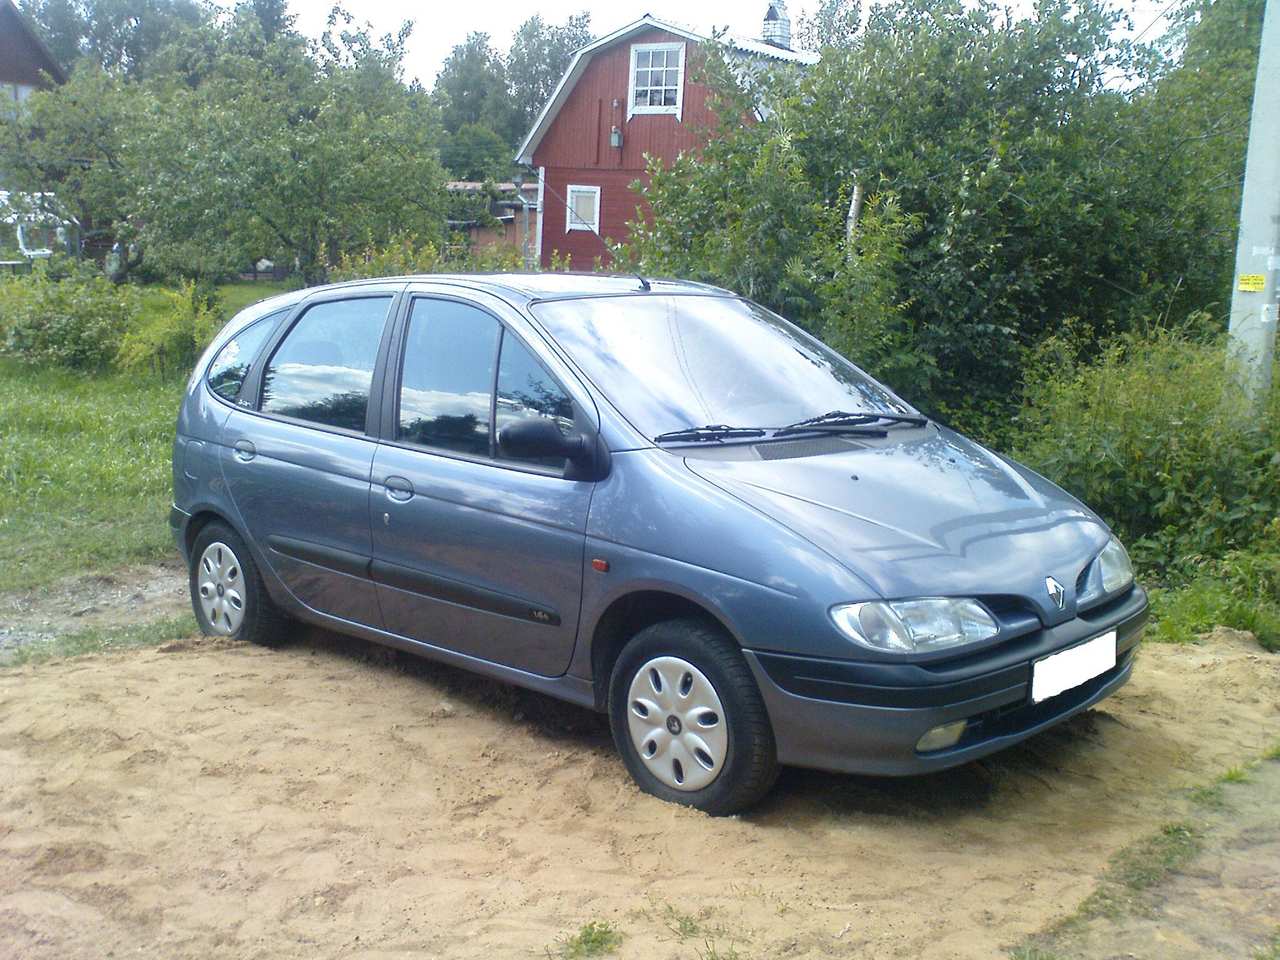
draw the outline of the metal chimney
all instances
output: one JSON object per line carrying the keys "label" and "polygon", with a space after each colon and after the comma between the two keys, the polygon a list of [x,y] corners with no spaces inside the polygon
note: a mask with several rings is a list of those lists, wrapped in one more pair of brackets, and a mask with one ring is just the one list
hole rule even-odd
{"label": "metal chimney", "polygon": [[762,39],[769,44],[785,49],[790,49],[791,39],[791,22],[786,9],[785,0],[775,0],[769,4],[763,23]]}

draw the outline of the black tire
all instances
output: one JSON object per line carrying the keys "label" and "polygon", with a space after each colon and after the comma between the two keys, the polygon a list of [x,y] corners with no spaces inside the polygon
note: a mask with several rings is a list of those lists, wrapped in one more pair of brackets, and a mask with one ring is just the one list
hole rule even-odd
{"label": "black tire", "polygon": [[[224,523],[214,520],[200,530],[195,539],[190,553],[189,570],[189,588],[194,614],[202,632],[210,636],[226,636],[267,646],[277,646],[286,639],[289,620],[270,597],[251,553],[242,537]],[[229,548],[239,569],[236,579],[241,583],[242,615],[234,630],[228,630],[227,621],[215,626],[201,603],[200,584],[201,561],[208,547],[219,543]]]}
{"label": "black tire", "polygon": [[[758,802],[772,788],[777,776],[776,745],[767,712],[753,677],[736,643],[713,625],[693,618],[660,622],[643,629],[626,645],[615,663],[610,679],[608,711],[615,744],[633,778],[642,790],[666,801],[692,806],[714,816],[737,814]],[[629,727],[629,693],[632,682],[644,666],[659,657],[677,657],[696,667],[710,682],[721,704],[729,740],[724,760],[713,780],[702,789],[686,790],[667,785],[650,770],[633,741]]]}

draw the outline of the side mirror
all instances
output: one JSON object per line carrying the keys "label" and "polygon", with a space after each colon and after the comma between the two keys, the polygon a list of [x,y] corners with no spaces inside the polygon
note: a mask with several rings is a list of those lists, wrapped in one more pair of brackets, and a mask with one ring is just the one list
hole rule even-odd
{"label": "side mirror", "polygon": [[584,480],[600,480],[608,473],[609,453],[599,435],[586,436],[582,434],[566,437],[552,420],[540,417],[530,417],[517,420],[502,428],[497,436],[500,454],[516,459],[564,458],[569,461],[569,467],[565,474],[566,478]]}
{"label": "side mirror", "polygon": [[582,453],[584,447],[583,436],[566,437],[552,420],[540,417],[527,417],[516,421],[501,429],[498,439],[500,452],[506,456],[517,459],[527,459],[560,457],[571,459]]}

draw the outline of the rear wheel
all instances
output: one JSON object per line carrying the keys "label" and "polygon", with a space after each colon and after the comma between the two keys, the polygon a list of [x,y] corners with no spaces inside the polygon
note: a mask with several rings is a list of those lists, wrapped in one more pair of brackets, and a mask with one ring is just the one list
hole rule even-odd
{"label": "rear wheel", "polygon": [[254,561],[243,539],[229,527],[218,521],[204,527],[197,536],[191,550],[189,585],[194,613],[203,633],[212,636],[226,636],[272,646],[283,641],[287,619],[270,598]]}
{"label": "rear wheel", "polygon": [[658,623],[639,632],[622,651],[611,675],[609,709],[615,743],[634,779],[643,790],[665,800],[693,806],[713,815],[730,815],[753,805],[771,788],[777,773],[776,750],[768,717],[751,673],[735,643],[711,625],[693,619]]}

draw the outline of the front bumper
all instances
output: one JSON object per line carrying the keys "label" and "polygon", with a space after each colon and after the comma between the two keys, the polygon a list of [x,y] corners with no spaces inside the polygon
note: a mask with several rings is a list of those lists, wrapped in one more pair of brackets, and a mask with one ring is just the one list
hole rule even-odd
{"label": "front bumper", "polygon": [[[893,775],[920,774],[965,763],[1021,741],[1084,710],[1113,693],[1129,679],[1137,646],[1149,614],[1147,596],[1139,585],[1127,595],[1060,625],[1044,629],[989,650],[933,665],[906,665],[827,660],[744,650],[773,724],[780,763],[841,772]],[[1030,702],[1032,662],[1114,629],[1117,633],[1117,666],[1083,684],[1037,704]],[[919,754],[914,746],[929,729],[961,719],[969,720],[965,733],[953,747]]]}

